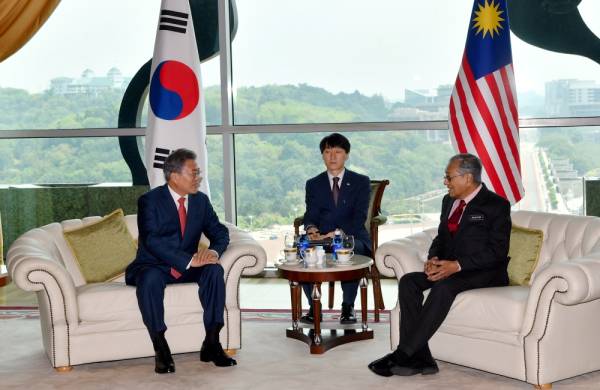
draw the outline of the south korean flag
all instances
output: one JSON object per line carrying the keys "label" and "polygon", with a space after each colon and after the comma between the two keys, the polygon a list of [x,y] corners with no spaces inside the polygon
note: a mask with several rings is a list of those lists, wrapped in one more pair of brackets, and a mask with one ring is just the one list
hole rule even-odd
{"label": "south korean flag", "polygon": [[148,128],[146,136],[145,153],[146,167],[151,188],[164,184],[163,165],[167,155],[177,148],[187,148],[197,153],[198,157],[197,162],[203,177],[199,190],[210,196],[207,174],[207,161],[205,107],[200,71],[200,63],[190,8],[188,0],[162,0],[152,61],[149,94]]}

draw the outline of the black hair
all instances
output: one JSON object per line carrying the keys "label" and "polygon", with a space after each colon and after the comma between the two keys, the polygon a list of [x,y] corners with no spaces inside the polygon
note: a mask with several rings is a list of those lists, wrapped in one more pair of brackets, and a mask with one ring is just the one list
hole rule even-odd
{"label": "black hair", "polygon": [[187,160],[196,160],[197,156],[196,153],[188,149],[180,148],[181,149],[174,150],[166,159],[164,163],[163,170],[164,176],[166,181],[168,182],[171,174],[174,173],[181,173],[182,169],[184,165]]}
{"label": "black hair", "polygon": [[337,133],[332,133],[322,139],[319,145],[322,154],[326,148],[330,148],[339,147],[343,149],[346,153],[350,152],[351,145],[349,141],[346,137],[341,134]]}

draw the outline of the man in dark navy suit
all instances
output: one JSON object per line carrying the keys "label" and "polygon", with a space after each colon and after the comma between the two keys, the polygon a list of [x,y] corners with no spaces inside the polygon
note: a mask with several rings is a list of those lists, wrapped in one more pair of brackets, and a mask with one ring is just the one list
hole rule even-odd
{"label": "man in dark navy suit", "polygon": [[[319,147],[327,170],[306,182],[306,211],[304,217],[304,224],[308,235],[312,238],[333,238],[336,229],[340,229],[343,234],[355,236],[355,253],[367,256],[371,255],[371,241],[365,225],[368,212],[370,192],[370,182],[369,177],[356,173],[345,168],[345,164],[349,157],[351,144],[348,139],[340,134],[334,133],[321,140]],[[343,291],[342,313],[340,320],[341,324],[355,323],[354,302],[357,294],[359,280],[341,282]],[[314,319],[310,284],[303,284],[303,288],[311,306],[307,315],[302,316],[301,321],[307,323],[313,323]]]}
{"label": "man in dark navy suit", "polygon": [[[448,314],[456,295],[467,290],[488,287],[507,286],[508,282],[507,268],[511,223],[509,202],[488,189],[481,181],[482,166],[479,158],[470,154],[458,154],[451,158],[446,169],[444,181],[449,193],[443,199],[438,234],[431,244],[423,272],[406,273],[400,280],[398,293],[401,313],[400,342],[395,351],[369,364],[369,369],[380,376],[427,374],[436,374],[439,370],[428,348],[428,340],[432,337]],[[427,299],[423,303],[423,290],[431,289]]]}
{"label": "man in dark navy suit", "polygon": [[[126,269],[126,283],[136,287],[138,303],[144,323],[148,329],[155,351],[155,373],[175,372],[175,367],[168,344],[164,336],[167,329],[164,319],[164,291],[167,284],[195,282],[199,287],[198,294],[204,311],[203,318],[206,335],[200,354],[200,360],[207,362],[211,361],[218,366],[231,366],[237,363],[225,354],[219,341],[219,332],[224,324],[223,314],[225,299],[223,270],[218,260],[229,244],[228,229],[220,223],[207,196],[198,191],[201,179],[195,153],[186,149],[178,149],[168,156],[164,164],[165,185],[156,188],[141,196],[138,201],[138,223],[139,235],[137,257]],[[197,249],[202,232],[210,241],[210,248]]]}

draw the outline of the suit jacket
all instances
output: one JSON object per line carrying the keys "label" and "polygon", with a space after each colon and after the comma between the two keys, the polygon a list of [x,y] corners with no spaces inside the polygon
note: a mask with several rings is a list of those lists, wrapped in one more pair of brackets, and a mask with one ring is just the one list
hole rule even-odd
{"label": "suit jacket", "polygon": [[491,271],[500,277],[507,276],[508,254],[511,227],[510,202],[488,190],[484,184],[479,193],[466,206],[455,235],[451,237],[448,227],[448,218],[455,199],[447,195],[443,199],[441,216],[437,236],[433,241],[429,251],[429,258],[436,256],[441,259],[458,260],[462,271]]}
{"label": "suit jacket", "polygon": [[304,226],[315,225],[324,234],[340,228],[347,234],[353,235],[356,241],[361,241],[370,253],[371,240],[365,226],[368,211],[370,194],[370,178],[346,169],[340,186],[337,207],[334,202],[327,172],[322,173],[306,181],[306,211],[304,217]]}
{"label": "suit jacket", "polygon": [[178,210],[166,184],[146,193],[138,199],[138,214],[137,218],[139,234],[137,255],[133,262],[126,268],[126,281],[134,281],[136,272],[143,267],[157,267],[169,274],[172,267],[181,273],[185,271],[193,255],[197,250],[201,234],[204,233],[210,241],[210,249],[215,250],[219,256],[224,252],[229,242],[229,234],[227,228],[221,224],[206,195],[200,192],[188,195],[188,203],[184,236],[181,236]]}

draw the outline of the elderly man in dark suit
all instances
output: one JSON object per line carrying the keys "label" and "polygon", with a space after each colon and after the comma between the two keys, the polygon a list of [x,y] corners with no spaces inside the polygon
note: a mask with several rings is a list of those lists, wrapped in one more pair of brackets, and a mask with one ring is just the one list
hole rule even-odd
{"label": "elderly man in dark suit", "polygon": [[[321,139],[319,147],[327,170],[306,182],[306,211],[304,217],[304,224],[310,237],[319,239],[333,238],[336,229],[340,229],[345,234],[354,236],[355,242],[354,253],[371,256],[371,241],[365,226],[369,205],[370,189],[370,181],[367,176],[356,173],[345,168],[345,164],[349,156],[351,146],[349,140],[341,134],[334,133]],[[358,289],[358,280],[342,282],[343,295],[342,310],[340,322],[344,324],[356,322],[354,303]],[[314,315],[312,304],[310,284],[303,284],[303,288],[311,306],[308,313],[300,318],[303,323],[313,323]]]}
{"label": "elderly man in dark suit", "polygon": [[[446,317],[456,296],[465,290],[488,287],[506,286],[508,282],[507,268],[511,223],[509,202],[486,188],[481,181],[482,166],[478,158],[470,154],[458,154],[451,158],[445,172],[444,181],[449,193],[443,199],[438,234],[432,243],[423,272],[406,273],[399,282],[399,298],[401,314],[400,343],[395,351],[369,364],[369,369],[380,376],[427,374],[436,374],[439,370],[428,348],[428,342]],[[427,299],[423,303],[423,290],[431,289]]]}
{"label": "elderly man in dark suit", "polygon": [[[207,196],[198,191],[201,179],[195,153],[186,149],[178,149],[168,156],[164,164],[164,172],[167,183],[142,195],[138,201],[138,223],[139,235],[137,256],[126,269],[126,284],[136,286],[138,303],[144,323],[148,329],[155,351],[155,373],[175,372],[175,367],[165,335],[167,329],[164,319],[164,291],[167,284],[195,282],[199,285],[199,298],[204,311],[203,318],[206,335],[200,354],[200,360],[207,362],[211,361],[218,366],[232,366],[237,362],[225,354],[219,341],[219,332],[224,324],[223,314],[225,299],[223,270],[218,261],[230,242],[227,228],[220,223]],[[210,241],[210,248],[197,249],[202,232]]]}

